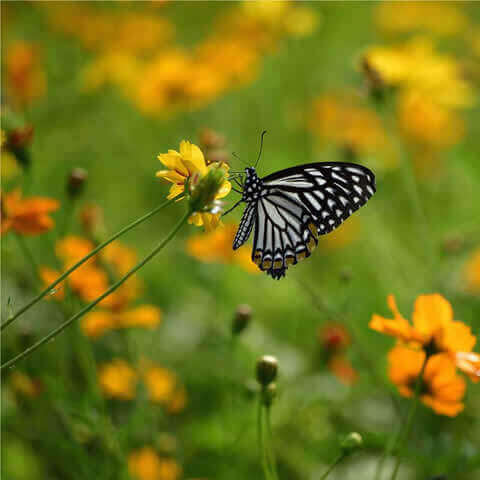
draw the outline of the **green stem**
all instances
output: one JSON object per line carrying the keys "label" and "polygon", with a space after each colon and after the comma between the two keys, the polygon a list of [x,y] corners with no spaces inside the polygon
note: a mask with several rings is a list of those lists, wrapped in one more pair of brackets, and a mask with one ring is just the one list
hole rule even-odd
{"label": "green stem", "polygon": [[267,453],[265,449],[264,438],[264,431],[263,412],[264,408],[263,401],[263,396],[260,392],[259,397],[257,416],[257,426],[258,446],[264,475],[266,480],[271,480],[271,473],[268,460]]}
{"label": "green stem", "polygon": [[325,472],[320,479],[321,480],[323,480],[327,478],[328,476],[338,464],[342,461],[345,456],[345,454],[343,451],[328,468]]}
{"label": "green stem", "polygon": [[105,241],[100,244],[87,255],[80,260],[67,270],[35,297],[23,307],[19,309],[16,313],[10,316],[0,327],[0,331],[4,329],[16,319],[48,294],[60,283],[75,270],[106,246],[127,232],[148,219],[165,207],[174,201],[174,198],[163,203],[150,212],[139,218],[122,229]]}
{"label": "green stem", "polygon": [[39,282],[38,265],[33,255],[25,242],[24,238],[19,234],[15,235],[17,242],[32,270],[35,282]]}
{"label": "green stem", "polygon": [[[426,354],[418,377],[416,381],[415,390],[413,398],[412,398],[406,422],[405,431],[400,435],[395,443],[397,446],[400,441],[403,444],[408,438],[413,424],[413,420],[416,412],[421,388],[423,375],[428,358]],[[395,480],[401,463],[402,457],[401,453],[404,445],[401,445],[397,456],[396,463],[390,480]]]}
{"label": "green stem", "polygon": [[271,409],[270,405],[265,407],[266,415],[265,421],[266,427],[266,435],[267,433],[266,447],[267,457],[274,480],[278,480],[278,475],[275,455],[272,443],[273,435],[272,437],[271,420]]}
{"label": "green stem", "polygon": [[167,237],[160,242],[147,256],[130,270],[120,279],[101,295],[63,323],[49,334],[16,356],[12,359],[1,365],[0,370],[13,366],[15,363],[29,355],[41,346],[52,339],[75,321],[90,311],[100,302],[114,291],[141,268],[159,253],[163,248],[176,234],[187,220],[191,213],[189,209],[186,214],[181,219]]}

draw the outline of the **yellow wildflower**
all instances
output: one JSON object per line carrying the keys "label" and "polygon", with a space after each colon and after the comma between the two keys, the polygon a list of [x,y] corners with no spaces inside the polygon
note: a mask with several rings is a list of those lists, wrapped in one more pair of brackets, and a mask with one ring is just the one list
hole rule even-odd
{"label": "yellow wildflower", "polygon": [[177,377],[168,369],[156,366],[149,366],[144,374],[145,383],[149,392],[149,397],[153,402],[166,403],[171,399],[175,391],[177,383]]}
{"label": "yellow wildflower", "polygon": [[245,245],[234,252],[232,247],[238,224],[227,224],[212,232],[191,236],[187,242],[187,252],[192,256],[203,262],[215,262],[229,264],[237,264],[250,273],[259,273],[258,268],[251,259],[250,249]]}
{"label": "yellow wildflower", "polygon": [[15,371],[10,376],[10,383],[13,390],[18,393],[24,396],[33,398],[38,396],[42,390],[42,385],[40,381],[36,379],[33,379],[29,376],[21,372]]}
{"label": "yellow wildflower", "polygon": [[377,26],[383,31],[390,34],[399,34],[412,31],[425,30],[440,35],[454,35],[462,32],[467,28],[469,23],[467,16],[463,13],[459,7],[451,2],[426,1],[388,1],[383,2],[378,5],[375,17]]}
{"label": "yellow wildflower", "polygon": [[142,447],[142,448],[134,451],[129,454],[128,461],[128,467],[130,475],[137,480],[175,480],[179,479],[182,473],[181,467],[172,459],[159,457],[158,455],[152,447]]}
{"label": "yellow wildflower", "polygon": [[[189,189],[186,193],[191,195],[195,186],[199,185],[202,178],[208,178],[208,174],[212,173],[216,168],[222,170],[224,178],[228,176],[228,165],[213,163],[207,166],[204,156],[199,147],[184,140],[180,144],[180,153],[174,150],[170,150],[165,154],[161,154],[157,157],[168,169],[156,172],[157,177],[162,178],[172,183],[167,199],[175,198],[185,192],[185,186],[189,183]],[[190,219],[190,222],[198,226],[204,225],[206,229],[210,229],[215,228],[218,224],[220,215],[217,213],[203,212],[195,212]],[[223,180],[220,186],[214,185],[217,190],[213,194],[215,200],[223,198],[231,191],[231,185],[229,181]],[[185,197],[181,196],[178,201]]]}
{"label": "yellow wildflower", "polygon": [[[56,243],[55,251],[58,258],[65,262],[66,265],[72,265],[90,253],[95,247],[91,241],[83,237],[72,235],[68,235]],[[91,263],[95,261],[94,258],[88,261]]]}
{"label": "yellow wildflower", "polygon": [[[423,375],[420,396],[422,402],[438,414],[454,417],[463,410],[464,406],[462,402],[466,387],[464,379],[455,374],[455,366],[447,354],[437,354],[428,358]],[[397,387],[401,395],[411,397],[415,389],[416,382],[426,355],[424,351],[416,351],[404,346],[398,345],[391,350],[388,355],[389,365],[389,377]]]}
{"label": "yellow wildflower", "polygon": [[112,362],[100,365],[98,372],[98,378],[100,386],[106,396],[126,400],[130,400],[134,398],[137,378],[137,375],[133,368],[126,362],[120,359],[114,359]]}
{"label": "yellow wildflower", "polygon": [[171,396],[166,406],[168,412],[172,414],[177,414],[184,410],[187,403],[187,396],[185,388],[181,386],[176,389]]}

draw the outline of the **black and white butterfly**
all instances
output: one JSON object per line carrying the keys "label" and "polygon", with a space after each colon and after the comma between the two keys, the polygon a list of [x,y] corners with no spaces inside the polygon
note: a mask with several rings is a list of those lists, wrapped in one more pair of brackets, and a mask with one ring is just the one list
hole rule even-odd
{"label": "black and white butterfly", "polygon": [[246,207],[233,243],[233,250],[237,249],[247,241],[254,228],[252,259],[262,270],[275,279],[283,278],[288,267],[309,256],[317,246],[319,236],[329,233],[336,228],[354,212],[367,202],[376,190],[374,174],[366,167],[352,163],[336,162],[322,162],[296,166],[259,178],[254,167],[249,167],[244,170],[245,179],[241,187],[242,199],[237,203],[246,202]]}

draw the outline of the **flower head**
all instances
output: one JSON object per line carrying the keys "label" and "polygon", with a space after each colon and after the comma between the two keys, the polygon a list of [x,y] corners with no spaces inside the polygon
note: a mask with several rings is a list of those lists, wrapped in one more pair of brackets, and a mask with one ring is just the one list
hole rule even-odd
{"label": "flower head", "polygon": [[135,390],[137,378],[137,375],[134,369],[126,362],[120,359],[116,359],[111,362],[101,365],[98,371],[98,380],[101,388],[105,395],[109,397],[127,400],[133,399],[135,395]]}
{"label": "flower head", "polygon": [[225,197],[231,191],[231,183],[226,179],[228,175],[228,165],[215,163],[207,165],[203,154],[199,147],[185,140],[180,143],[180,152],[171,149],[165,154],[161,154],[157,157],[168,168],[157,172],[156,176],[164,179],[173,184],[167,198],[172,199],[184,194],[179,200],[187,196],[190,202],[193,214],[189,222],[199,226],[203,225],[207,231],[212,230],[218,226],[220,215],[215,201]]}
{"label": "flower head", "polygon": [[[438,414],[450,416],[455,416],[463,410],[464,406],[462,402],[466,387],[464,379],[455,374],[455,366],[447,354],[436,354],[428,358],[424,371],[420,391],[420,400]],[[418,377],[425,359],[425,352],[413,350],[405,346],[399,345],[391,350],[388,355],[389,365],[389,377],[403,396],[409,397],[413,395]]]}
{"label": "flower head", "polygon": [[59,202],[51,198],[43,197],[30,197],[22,199],[21,193],[18,189],[2,195],[1,204],[2,211],[1,230],[2,235],[12,230],[21,235],[37,235],[45,232],[54,227],[54,220],[48,215],[59,209]]}
{"label": "flower head", "polygon": [[138,480],[176,480],[180,478],[182,471],[181,467],[172,459],[168,458],[161,458],[152,447],[145,447],[131,452],[128,458],[128,469],[131,476]]}

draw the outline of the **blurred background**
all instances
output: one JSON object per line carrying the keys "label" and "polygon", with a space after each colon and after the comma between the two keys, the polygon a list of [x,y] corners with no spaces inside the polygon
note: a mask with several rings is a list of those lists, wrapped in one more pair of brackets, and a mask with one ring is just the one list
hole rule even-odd
{"label": "blurred background", "polygon": [[[255,412],[256,405],[255,360],[262,354],[274,355],[278,361],[277,397],[271,411],[280,478],[317,479],[338,454],[338,438],[354,429],[362,434],[365,447],[331,473],[335,479],[373,479],[383,447],[409,405],[388,378],[387,353],[394,341],[367,328],[373,313],[390,316],[385,298],[394,293],[401,312],[409,319],[417,295],[438,292],[451,302],[455,315],[478,335],[480,324],[480,115],[477,102],[480,79],[480,8],[477,2],[131,2],[2,2],[2,217],[13,218],[21,195],[34,201],[21,207],[37,215],[43,207],[55,222],[31,232],[2,224],[2,318],[20,307],[63,269],[117,230],[162,203],[170,187],[154,176],[162,166],[156,157],[187,139],[201,148],[208,162],[225,161],[236,171],[245,167],[232,153],[251,165],[257,157],[261,130],[268,130],[258,171],[261,176],[290,166],[317,161],[353,161],[372,168],[377,178],[377,194],[335,232],[321,239],[313,256],[288,271],[286,278],[277,282],[259,272],[249,259],[249,247],[234,255],[230,246],[242,209],[226,216],[224,228],[209,234],[190,224],[115,298],[2,375],[2,478],[15,480],[96,478],[154,480],[263,478],[256,441]],[[96,265],[31,309],[2,334],[2,363],[33,343],[102,292],[103,283],[122,275],[170,231],[187,207],[179,201],[123,237]],[[469,382],[463,412],[452,419],[421,407],[398,479],[427,479],[442,473],[455,480],[480,478],[479,389]],[[390,478],[391,458],[386,459],[383,478]],[[230,206],[239,196],[233,192],[224,201]]]}

